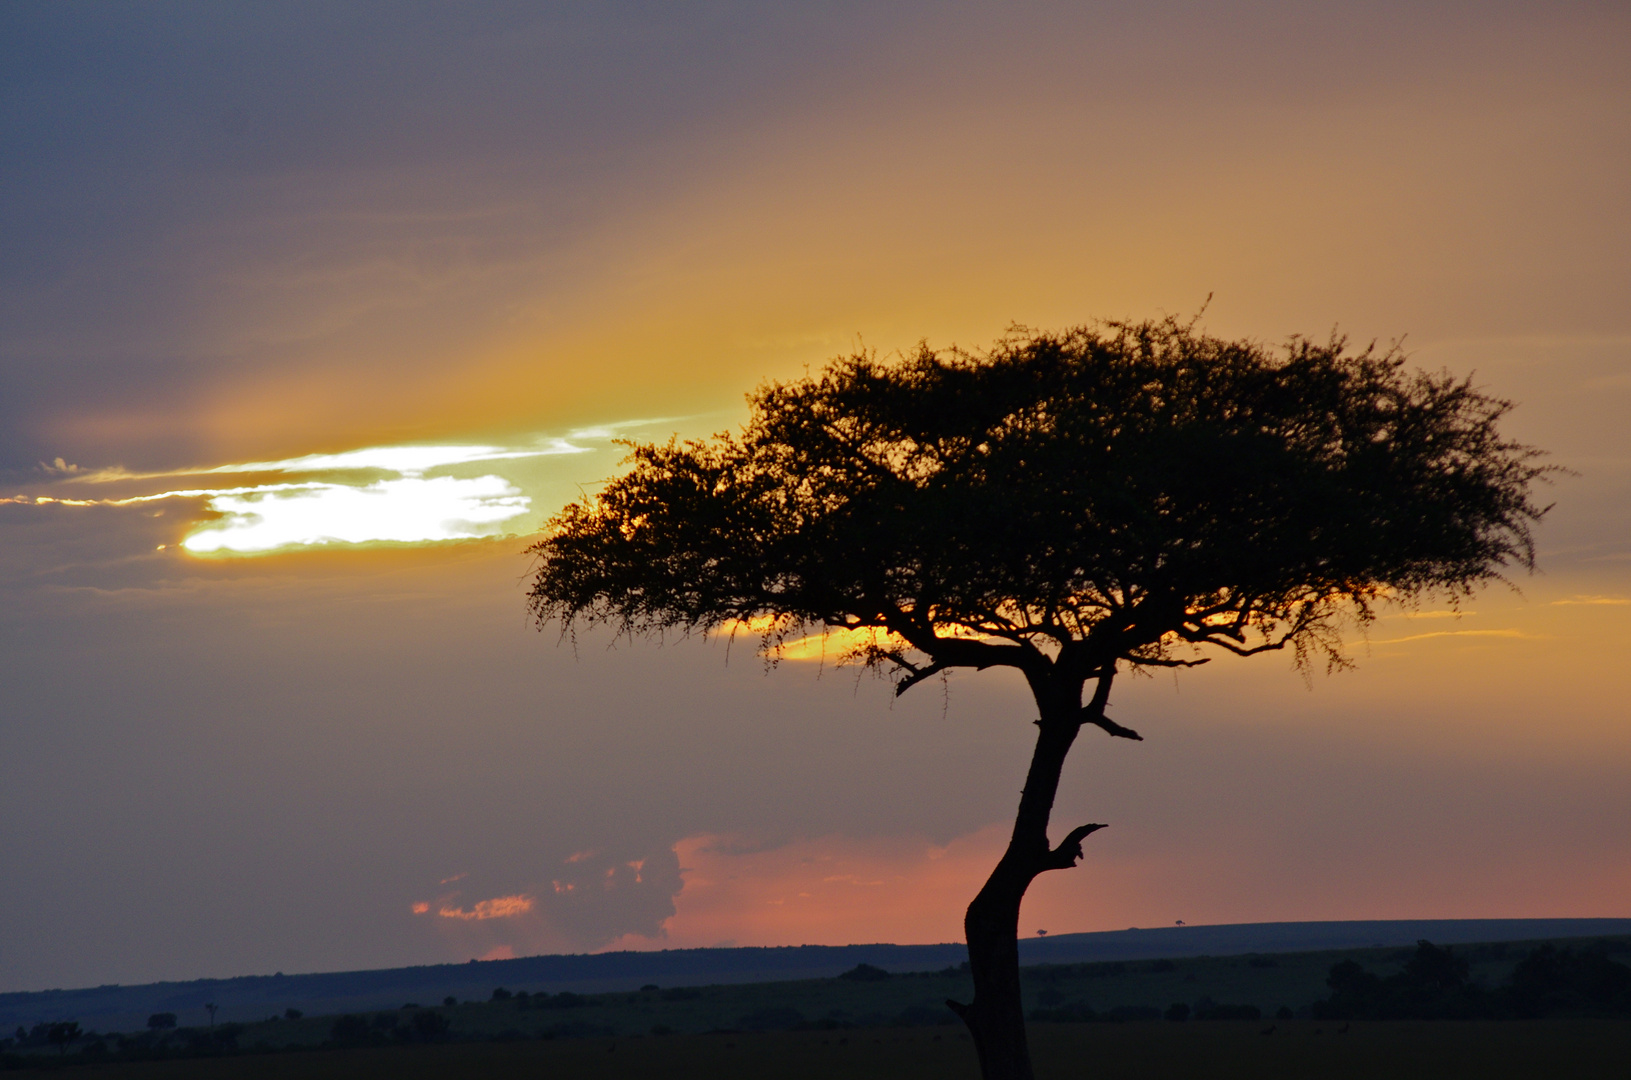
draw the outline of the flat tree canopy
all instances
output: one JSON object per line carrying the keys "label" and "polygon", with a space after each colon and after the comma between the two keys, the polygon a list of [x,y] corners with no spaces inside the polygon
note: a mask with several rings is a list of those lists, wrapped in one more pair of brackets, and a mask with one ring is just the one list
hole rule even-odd
{"label": "flat tree canopy", "polygon": [[813,626],[856,630],[853,658],[895,674],[898,692],[948,668],[1010,666],[1024,673],[1040,714],[1038,740],[1010,847],[966,919],[977,998],[957,1008],[972,1030],[986,1077],[1028,1077],[1014,947],[1020,897],[1037,874],[1074,864],[1088,825],[1050,847],[1046,830],[1063,759],[1082,724],[1137,739],[1104,713],[1117,671],[1200,664],[1213,654],[1290,650],[1300,664],[1346,665],[1339,635],[1345,621],[1368,622],[1379,602],[1439,593],[1455,599],[1533,559],[1531,527],[1545,512],[1531,500],[1539,452],[1502,438],[1497,424],[1511,406],[1459,378],[1410,370],[1400,353],[1295,339],[1282,348],[1215,338],[1170,319],[1041,333],[1018,329],[984,353],[918,351],[889,362],[865,352],[836,360],[816,377],[764,386],[750,396],[751,418],[739,435],[632,448],[632,468],[588,500],[564,508],[532,550],[540,559],[529,600],[539,624],[605,623],[627,633],[772,625],[766,644]]}
{"label": "flat tree canopy", "polygon": [[1090,677],[1108,665],[1159,666],[1183,661],[1197,644],[1244,652],[1290,646],[1334,659],[1338,617],[1368,618],[1377,600],[1431,591],[1465,595],[1512,563],[1531,566],[1536,451],[1502,440],[1496,425],[1511,403],[1484,396],[1467,380],[1406,370],[1402,356],[1294,340],[1284,351],[1202,336],[1170,321],[1012,336],[984,355],[919,351],[893,364],[863,353],[836,361],[817,378],[765,386],[751,397],[753,417],[739,437],[633,448],[633,469],[553,520],[530,598],[538,620],[605,622],[635,633],[674,627],[720,628],[758,617],[891,632],[863,658],[895,667],[908,681],[926,665],[1030,666],[1050,657]]}

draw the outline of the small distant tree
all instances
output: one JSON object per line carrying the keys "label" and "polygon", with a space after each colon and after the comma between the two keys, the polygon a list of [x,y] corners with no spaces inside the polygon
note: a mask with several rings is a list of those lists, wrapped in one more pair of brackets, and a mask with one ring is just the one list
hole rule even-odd
{"label": "small distant tree", "polygon": [[65,1054],[68,1047],[82,1036],[83,1032],[79,1023],[75,1021],[66,1021],[49,1024],[45,1036],[47,1042],[57,1047],[60,1055]]}
{"label": "small distant tree", "polygon": [[1283,350],[1208,336],[1172,319],[1041,333],[1018,330],[983,354],[919,350],[893,363],[864,352],[836,360],[817,376],[761,387],[741,435],[632,447],[630,471],[557,515],[532,551],[539,560],[529,599],[539,625],[607,624],[627,634],[762,627],[765,651],[815,627],[848,632],[848,659],[894,673],[897,694],[954,669],[1012,668],[1024,678],[1035,706],[1036,740],[1009,845],[965,916],[975,999],[951,1004],[970,1029],[986,1080],[1027,1080],[1031,1076],[1018,981],[1017,925],[1022,897],[1037,875],[1074,866],[1096,822],[1049,840],[1049,821],[1065,758],[1084,726],[1131,741],[1141,736],[1108,715],[1117,674],[1194,666],[1214,654],[1242,656],[1288,650],[1300,666],[1346,667],[1341,630],[1368,622],[1381,602],[1440,594],[1459,599],[1514,565],[1531,567],[1537,451],[1502,438],[1498,423],[1510,406],[1459,378],[1409,371],[1401,354],[1293,339]]}
{"label": "small distant tree", "polygon": [[284,1010],[284,1018],[288,1020],[297,1020],[302,1018],[304,1014],[299,1008],[289,1007]]}
{"label": "small distant tree", "polygon": [[862,982],[883,981],[892,977],[888,971],[877,966],[862,962],[837,976],[837,978],[852,981]]}
{"label": "small distant tree", "polygon": [[333,1042],[344,1044],[350,1044],[367,1041],[373,1033],[367,1017],[353,1014],[346,1014],[338,1017],[333,1023],[330,1030],[330,1037]]}
{"label": "small distant tree", "polygon": [[450,1022],[444,1015],[428,1010],[413,1013],[407,1030],[411,1038],[421,1041],[433,1041],[445,1036],[450,1026]]}
{"label": "small distant tree", "polygon": [[163,1012],[150,1015],[146,1022],[147,1029],[155,1031],[176,1028],[178,1019],[176,1014],[172,1012]]}
{"label": "small distant tree", "polygon": [[1418,941],[1416,951],[1407,962],[1402,973],[1408,985],[1423,989],[1450,991],[1463,989],[1468,985],[1470,973],[1469,961],[1464,957],[1456,955],[1452,947],[1439,947],[1424,939]]}
{"label": "small distant tree", "polygon": [[203,1007],[207,1011],[209,1019],[209,1026],[213,1027],[215,1023],[215,1019],[218,1009],[218,1005],[214,1003],[205,1003]]}

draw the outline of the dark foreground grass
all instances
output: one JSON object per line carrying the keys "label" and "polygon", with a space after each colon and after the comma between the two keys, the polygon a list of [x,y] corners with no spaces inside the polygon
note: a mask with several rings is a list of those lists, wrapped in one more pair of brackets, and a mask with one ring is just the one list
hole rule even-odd
{"label": "dark foreground grass", "polygon": [[[1496,1022],[1356,1022],[1349,1025],[1301,1021],[1033,1025],[1032,1039],[1039,1080],[1176,1078],[1278,1080],[1489,1080],[1542,1078],[1624,1080],[1631,1072],[1631,1020],[1545,1020]],[[298,1051],[207,1059],[79,1066],[57,1074],[82,1080],[296,1080],[452,1080],[518,1077],[692,1080],[858,1078],[886,1080],[978,1080],[971,1044],[957,1029],[894,1029],[657,1036]]]}

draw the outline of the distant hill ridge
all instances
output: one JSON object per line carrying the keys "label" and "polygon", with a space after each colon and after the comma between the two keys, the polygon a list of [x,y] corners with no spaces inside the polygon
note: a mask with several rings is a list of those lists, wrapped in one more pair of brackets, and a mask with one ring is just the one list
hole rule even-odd
{"label": "distant hill ridge", "polygon": [[[88,1028],[125,1031],[141,1027],[152,1012],[175,1012],[183,1025],[205,1023],[204,1002],[219,1005],[219,1020],[258,1020],[292,1007],[313,1014],[393,1008],[410,1001],[430,1005],[450,995],[463,1000],[485,1000],[496,986],[554,993],[631,990],[652,982],[664,986],[775,981],[830,977],[864,962],[895,972],[930,970],[961,964],[967,955],[963,944],[900,945],[873,944],[841,946],[738,947],[559,955],[378,970],[262,976],[0,994],[0,1031],[60,1019],[75,1019]],[[1630,919],[1507,919],[1304,922],[1162,927],[1029,938],[1019,942],[1023,964],[1093,962],[1409,945],[1422,938],[1441,944],[1631,935]]]}

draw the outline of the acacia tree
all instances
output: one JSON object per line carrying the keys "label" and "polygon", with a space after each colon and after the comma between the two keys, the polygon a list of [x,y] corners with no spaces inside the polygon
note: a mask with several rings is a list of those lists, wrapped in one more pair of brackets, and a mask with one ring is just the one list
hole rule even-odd
{"label": "acacia tree", "polygon": [[816,377],[764,386],[750,396],[751,418],[738,436],[632,447],[631,470],[556,516],[540,543],[529,603],[540,625],[608,624],[630,635],[682,628],[729,632],[756,619],[768,650],[813,627],[848,631],[849,658],[892,674],[898,693],[949,669],[1017,668],[1035,699],[1036,742],[1008,847],[965,915],[974,1000],[949,1003],[970,1029],[987,1080],[1031,1077],[1018,975],[1018,919],[1023,893],[1040,873],[1073,867],[1096,824],[1079,825],[1051,844],[1048,824],[1065,757],[1084,725],[1130,740],[1141,737],[1107,715],[1113,681],[1120,672],[1198,665],[1218,653],[1243,656],[1289,649],[1299,665],[1346,666],[1339,632],[1369,622],[1378,603],[1438,593],[1460,598],[1512,565],[1533,567],[1531,527],[1545,511],[1531,500],[1539,452],[1502,438],[1497,424],[1511,403],[1486,396],[1466,380],[1408,370],[1401,354],[1293,339],[1284,349],[1217,339],[1170,319],[1136,324],[1106,323],[1052,334],[1017,330],[984,353],[918,351],[888,363],[866,353],[836,359]]}

